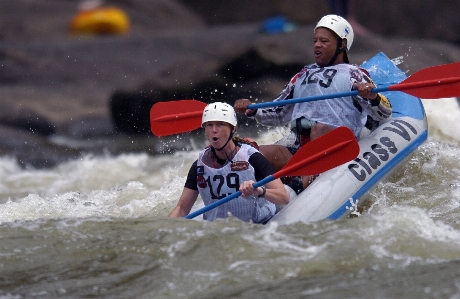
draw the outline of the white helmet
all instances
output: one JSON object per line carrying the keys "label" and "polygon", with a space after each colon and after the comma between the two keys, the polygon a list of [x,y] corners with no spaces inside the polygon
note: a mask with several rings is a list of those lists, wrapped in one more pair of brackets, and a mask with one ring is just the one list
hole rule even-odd
{"label": "white helmet", "polygon": [[319,27],[324,27],[329,29],[336,33],[341,39],[346,39],[347,43],[347,50],[350,50],[354,37],[354,33],[352,28],[350,24],[344,18],[337,15],[327,15],[322,17],[315,27],[314,32]]}
{"label": "white helmet", "polygon": [[208,105],[204,108],[202,119],[202,127],[205,122],[212,121],[219,121],[226,122],[234,126],[237,126],[237,119],[236,114],[232,106],[226,103],[216,102],[217,103],[212,103]]}

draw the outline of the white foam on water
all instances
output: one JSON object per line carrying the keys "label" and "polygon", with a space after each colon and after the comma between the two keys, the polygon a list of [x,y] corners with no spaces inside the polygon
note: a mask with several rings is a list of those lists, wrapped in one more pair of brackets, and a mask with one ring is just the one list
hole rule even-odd
{"label": "white foam on water", "polygon": [[456,98],[444,98],[442,99],[432,99],[422,100],[423,105],[427,116],[428,124],[429,140],[448,142],[458,145],[460,144],[460,130],[458,129],[460,121],[460,107]]}
{"label": "white foam on water", "polygon": [[420,263],[436,263],[450,260],[460,255],[460,232],[441,221],[436,221],[428,215],[427,211],[418,207],[402,206],[393,205],[379,214],[373,214],[370,218],[374,224],[364,225],[359,228],[359,236],[367,243],[369,243],[369,247],[377,259],[382,260],[389,260],[389,267],[405,267],[415,262]]}
{"label": "white foam on water", "polygon": [[179,197],[189,168],[196,156],[196,152],[179,152],[172,157],[168,156],[150,157],[145,154],[125,154],[115,157],[103,157],[85,156],[80,159],[61,164],[54,168],[37,170],[33,169],[22,169],[16,165],[12,159],[0,158],[0,176],[2,180],[0,187],[1,202],[0,207],[0,221],[5,222],[10,222],[18,220],[29,220],[57,218],[114,217],[141,217],[146,216],[167,215]]}

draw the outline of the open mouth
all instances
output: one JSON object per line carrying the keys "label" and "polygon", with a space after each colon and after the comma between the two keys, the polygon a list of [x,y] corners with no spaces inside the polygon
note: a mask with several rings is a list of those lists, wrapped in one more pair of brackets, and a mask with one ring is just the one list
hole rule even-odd
{"label": "open mouth", "polygon": [[216,142],[217,140],[218,142],[218,138],[217,137],[213,137],[212,140]]}

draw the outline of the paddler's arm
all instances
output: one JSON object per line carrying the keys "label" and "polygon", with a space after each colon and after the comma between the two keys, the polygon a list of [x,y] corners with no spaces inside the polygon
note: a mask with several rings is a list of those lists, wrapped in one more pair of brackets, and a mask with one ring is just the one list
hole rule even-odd
{"label": "paddler's arm", "polygon": [[353,85],[353,89],[358,91],[358,95],[371,101],[376,99],[379,95],[378,93],[371,93],[371,90],[375,88],[376,87],[374,83],[370,82],[363,82],[359,83],[354,83]]}
{"label": "paddler's arm", "polygon": [[169,217],[183,217],[189,214],[199,194],[196,178],[197,178],[197,161],[195,161],[190,168],[187,177],[181,196],[178,202],[176,207],[173,209],[169,215]]}
{"label": "paddler's arm", "polygon": [[[293,99],[293,93],[295,85],[294,82],[297,80],[292,79],[284,88],[277,98],[272,101],[279,103],[279,106],[270,107],[257,109],[253,110],[247,108],[251,103],[249,99],[239,99],[235,101],[234,108],[237,113],[245,113],[247,117],[253,118],[259,123],[266,126],[283,126],[290,123],[292,117],[292,113],[295,106],[294,104],[283,105],[283,100]],[[294,79],[297,75],[293,77]]]}
{"label": "paddler's arm", "polygon": [[236,99],[234,106],[234,110],[238,113],[244,113],[248,116],[252,116],[257,112],[257,108],[256,110],[252,110],[247,108],[251,103],[248,99],[238,99],[237,101]]}
{"label": "paddler's arm", "polygon": [[295,86],[299,74],[296,74],[284,87],[280,94],[272,101],[279,103],[279,106],[270,107],[257,109],[253,110],[246,108],[252,103],[247,99],[240,99],[235,101],[234,108],[237,113],[245,113],[249,117],[255,119],[259,123],[266,126],[283,126],[289,123],[292,119],[292,114],[295,104],[282,105],[284,100],[292,99]]}
{"label": "paddler's arm", "polygon": [[262,197],[271,202],[275,204],[284,205],[289,203],[289,196],[285,188],[280,179],[276,179],[266,184],[264,187],[259,187],[255,189],[253,187],[254,181],[250,180],[242,183],[239,190],[242,194],[243,197],[254,196]]}
{"label": "paddler's arm", "polygon": [[371,90],[376,87],[369,75],[364,71],[363,82],[353,82],[353,89],[358,91],[358,97],[354,97],[366,112],[371,116],[373,120],[378,121],[384,120],[389,118],[392,114],[392,107],[389,99],[382,94],[378,93],[371,93]]}
{"label": "paddler's arm", "polygon": [[[252,186],[254,182],[250,181],[245,182],[241,185],[239,189],[242,193],[243,197],[249,196],[253,194],[257,196],[263,197],[267,200],[275,204],[279,204],[283,205],[289,203],[289,196],[285,188],[280,179],[276,179],[269,182],[265,185],[265,192],[262,187],[259,187],[254,190]],[[255,173],[254,173],[256,181],[260,181],[266,177],[274,174],[275,171],[270,163],[260,152],[256,152],[251,155],[248,161],[253,166]]]}
{"label": "paddler's arm", "polygon": [[358,95],[363,99],[367,100],[365,105],[361,99],[360,104],[365,110],[374,120],[379,121],[386,119],[390,117],[392,113],[392,107],[390,101],[383,95],[379,93],[371,93],[371,90],[376,86],[371,82],[369,83],[354,83],[353,88],[358,91]]}
{"label": "paddler's arm", "polygon": [[186,187],[183,188],[182,194],[178,202],[176,207],[173,209],[169,215],[169,217],[184,217],[189,214],[190,211],[197,198],[199,193],[197,190],[193,190]]}

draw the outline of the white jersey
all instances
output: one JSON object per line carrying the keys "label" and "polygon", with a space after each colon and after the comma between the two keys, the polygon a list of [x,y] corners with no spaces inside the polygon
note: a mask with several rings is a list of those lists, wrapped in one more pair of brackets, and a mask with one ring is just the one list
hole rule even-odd
{"label": "white jersey", "polygon": [[290,81],[280,95],[275,101],[280,101],[280,106],[264,109],[258,109],[255,117],[258,122],[267,125],[276,126],[285,125],[296,119],[303,117],[313,121],[326,124],[334,127],[345,126],[350,128],[357,137],[364,125],[363,121],[369,114],[374,120],[379,121],[388,118],[392,112],[391,106],[388,100],[380,94],[380,101],[375,103],[359,96],[345,97],[330,99],[286,105],[282,105],[282,100],[286,99],[307,97],[328,94],[334,94],[353,90],[353,83],[369,82],[370,78],[357,66],[346,64],[340,64],[332,66],[321,67],[315,64],[305,67],[297,74]]}
{"label": "white jersey", "polygon": [[[257,151],[254,147],[242,143],[241,147],[232,160],[233,163],[238,162],[239,168],[233,167],[231,163],[228,163],[221,168],[213,168],[203,163],[203,156],[208,149],[201,151],[197,161],[197,184],[200,195],[205,205],[208,205],[238,191],[241,183],[248,180],[255,181],[254,168],[248,162],[250,156]],[[204,213],[203,217],[207,220],[212,221],[218,218],[226,218],[229,212],[234,216],[248,223],[251,219],[254,223],[262,223],[274,216],[276,209],[275,205],[264,198],[260,198],[255,196],[245,198],[240,196]],[[245,168],[240,166],[245,164]]]}

